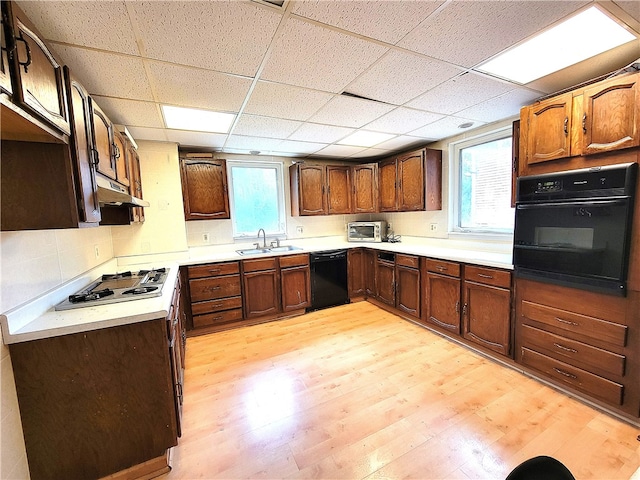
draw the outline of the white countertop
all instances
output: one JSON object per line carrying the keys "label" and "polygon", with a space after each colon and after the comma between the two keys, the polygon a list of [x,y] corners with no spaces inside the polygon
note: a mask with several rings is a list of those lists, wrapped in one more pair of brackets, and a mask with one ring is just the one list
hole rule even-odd
{"label": "white countertop", "polygon": [[[175,283],[180,266],[270,256],[275,253],[267,253],[255,255],[239,255],[236,250],[250,248],[252,244],[236,245],[196,247],[171,255],[153,255],[126,257],[111,260],[91,270],[48,293],[0,315],[0,324],[5,344],[15,343],[99,329],[161,318],[168,316]],[[319,238],[285,241],[282,245],[293,245],[301,249],[275,254],[282,255],[347,248],[363,247],[498,268],[512,269],[512,256],[510,246],[502,244],[495,245],[416,237],[403,237],[401,243],[385,243],[347,242],[344,237],[323,237]],[[156,297],[56,312],[53,307],[71,294],[75,293],[106,272],[121,271],[129,265],[136,265],[136,269],[164,266],[170,270],[160,296]]]}

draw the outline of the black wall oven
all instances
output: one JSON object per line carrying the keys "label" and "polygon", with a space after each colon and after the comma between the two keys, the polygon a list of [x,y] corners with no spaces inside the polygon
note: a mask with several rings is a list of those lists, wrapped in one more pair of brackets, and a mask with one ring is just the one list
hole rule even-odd
{"label": "black wall oven", "polygon": [[514,239],[514,265],[516,276],[568,286],[618,295],[626,295],[626,284],[631,236],[633,205],[638,164],[630,163],[518,178]]}

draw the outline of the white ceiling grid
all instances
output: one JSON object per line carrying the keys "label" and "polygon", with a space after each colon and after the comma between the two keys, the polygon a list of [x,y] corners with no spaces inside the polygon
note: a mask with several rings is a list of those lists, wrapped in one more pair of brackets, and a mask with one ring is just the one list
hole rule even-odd
{"label": "white ceiling grid", "polygon": [[[167,1],[17,1],[60,57],[114,122],[126,125],[136,140],[168,141],[237,153],[259,151],[263,154],[328,157],[364,161],[461,133],[459,125],[472,121],[472,128],[518,115],[520,107],[551,91],[540,84],[519,85],[484,75],[474,70],[481,62],[594,2],[566,0],[562,1],[506,0],[485,1],[457,0],[286,0],[282,9],[257,0]],[[160,108],[164,104],[231,112],[238,116],[229,135],[165,129]],[[363,130],[390,134],[394,137],[370,148],[338,144],[349,134]],[[640,1],[602,2],[624,13],[638,31],[640,23]],[[567,76],[554,89],[565,88],[588,79]],[[366,98],[345,97],[345,92]]]}

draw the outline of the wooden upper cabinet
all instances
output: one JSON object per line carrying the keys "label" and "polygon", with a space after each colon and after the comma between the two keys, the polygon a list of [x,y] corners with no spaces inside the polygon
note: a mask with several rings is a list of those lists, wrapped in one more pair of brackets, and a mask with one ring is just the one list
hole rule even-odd
{"label": "wooden upper cabinet", "polygon": [[327,166],[326,171],[327,187],[326,185],[327,203],[327,214],[346,214],[351,213],[351,168],[348,166]]}
{"label": "wooden upper cabinet", "polygon": [[4,6],[2,13],[0,16],[0,93],[3,92],[11,95],[12,91],[11,79],[9,69],[9,65],[7,44],[7,40],[5,34],[5,25]]}
{"label": "wooden upper cabinet", "polygon": [[352,203],[353,213],[376,213],[378,208],[378,169],[376,163],[370,163],[351,167],[351,173],[353,189]]}
{"label": "wooden upper cabinet", "polygon": [[113,129],[113,153],[115,162],[116,178],[119,183],[127,187],[130,187],[130,160],[128,148],[128,142],[121,133]]}
{"label": "wooden upper cabinet", "polygon": [[381,161],[378,166],[378,185],[379,189],[378,193],[379,203],[379,212],[396,211],[397,209],[397,167],[396,158]]}
{"label": "wooden upper cabinet", "polygon": [[201,157],[196,154],[187,154],[180,157],[181,167],[181,179],[186,220],[215,219],[230,219],[226,167],[226,160],[212,160],[212,154],[205,154]]}
{"label": "wooden upper cabinet", "polygon": [[292,165],[290,168],[290,174],[292,201],[292,215],[321,215],[326,214],[325,177],[325,167],[318,165]]}
{"label": "wooden upper cabinet", "polygon": [[569,92],[565,94],[545,100],[528,108],[528,136],[527,163],[532,164],[571,156],[571,137],[573,93]]}
{"label": "wooden upper cabinet", "polygon": [[9,58],[14,74],[13,101],[32,112],[39,118],[53,126],[61,132],[68,135],[70,131],[62,66],[53,55],[34,26],[14,2],[2,2],[2,7],[6,12],[13,38],[6,40],[15,46]]}
{"label": "wooden upper cabinet", "polygon": [[397,162],[398,167],[397,170],[398,179],[397,192],[398,197],[397,204],[397,210],[402,211],[409,211],[424,210],[425,203],[424,162],[424,157],[425,151],[423,149],[398,157]]}
{"label": "wooden upper cabinet", "polygon": [[69,103],[69,116],[71,128],[71,136],[70,149],[75,171],[76,194],[78,195],[78,210],[80,222],[97,223],[101,221],[101,214],[97,196],[97,188],[95,174],[93,143],[91,131],[91,115],[89,103],[89,95],[82,85],[77,81],[65,66],[65,77]]}
{"label": "wooden upper cabinet", "polygon": [[[129,144],[127,147],[130,161],[130,179],[131,183],[130,188],[131,194],[139,199],[143,199],[139,157],[133,145]],[[132,221],[135,223],[141,223],[145,221],[144,207],[132,207]]]}
{"label": "wooden upper cabinet", "polygon": [[113,129],[112,124],[106,115],[95,102],[90,99],[90,106],[92,117],[92,122],[94,146],[94,153],[97,157],[96,163],[97,171],[114,180],[117,179],[115,158],[113,152]]}
{"label": "wooden upper cabinet", "polygon": [[582,153],[587,155],[636,146],[640,144],[639,120],[640,90],[638,86],[638,73],[614,78],[597,84],[584,90],[583,97],[583,113],[581,126],[583,133]]}

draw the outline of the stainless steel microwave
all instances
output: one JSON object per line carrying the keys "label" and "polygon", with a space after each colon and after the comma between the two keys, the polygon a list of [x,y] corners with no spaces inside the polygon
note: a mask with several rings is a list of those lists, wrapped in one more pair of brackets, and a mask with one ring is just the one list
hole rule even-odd
{"label": "stainless steel microwave", "polygon": [[381,242],[385,239],[386,233],[386,221],[376,221],[366,222],[360,221],[358,222],[352,222],[348,223],[347,236],[348,241],[353,242]]}

